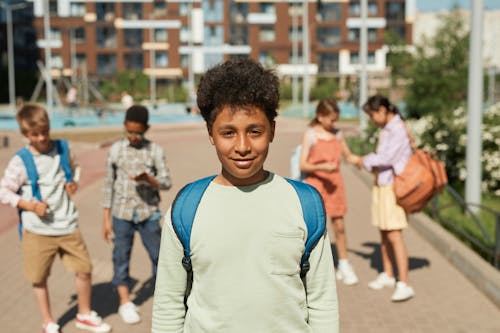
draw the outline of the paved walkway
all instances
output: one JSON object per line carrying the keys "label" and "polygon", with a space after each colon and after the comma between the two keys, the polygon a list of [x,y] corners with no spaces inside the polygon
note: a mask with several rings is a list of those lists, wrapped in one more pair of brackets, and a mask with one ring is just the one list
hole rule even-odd
{"label": "paved walkway", "polygon": [[[360,284],[353,286],[338,285],[340,304],[341,331],[345,333],[366,332],[500,332],[500,311],[411,227],[404,233],[410,257],[410,280],[418,296],[402,305],[390,303],[391,290],[373,291],[367,288],[366,283],[375,276],[380,268],[379,255],[380,248],[377,230],[370,226],[370,192],[367,186],[350,167],[344,166],[343,172],[346,184],[349,208],[346,219],[349,253],[350,258],[361,280]],[[122,323],[117,313],[118,299],[110,284],[112,274],[111,247],[103,241],[101,236],[102,210],[99,205],[106,150],[90,144],[72,143],[73,148],[83,166],[82,183],[79,191],[74,197],[80,212],[80,225],[94,262],[93,283],[93,306],[114,328],[114,332],[149,332],[151,323],[152,289],[148,282],[151,274],[149,261],[138,237],[133,252],[131,274],[137,281],[133,290],[136,303],[140,305],[144,320],[139,325],[129,326]],[[0,325],[2,332],[25,333],[40,332],[40,320],[29,284],[23,278],[21,245],[15,229],[17,218],[14,210],[0,205],[0,228],[0,280]],[[218,171],[218,162],[210,144],[203,124],[184,125],[158,125],[153,127],[150,136],[165,147],[174,182],[174,188],[163,195],[162,208],[164,212],[177,191],[187,182]],[[65,271],[57,260],[49,280],[52,309],[66,333],[80,331],[73,326],[76,307],[73,275]],[[306,122],[298,120],[280,119],[277,126],[277,135],[268,159],[267,168],[283,175],[289,175],[289,159],[292,149],[299,141]],[[21,144],[20,139],[12,137],[12,148],[0,150],[0,167],[2,171],[11,155]]]}

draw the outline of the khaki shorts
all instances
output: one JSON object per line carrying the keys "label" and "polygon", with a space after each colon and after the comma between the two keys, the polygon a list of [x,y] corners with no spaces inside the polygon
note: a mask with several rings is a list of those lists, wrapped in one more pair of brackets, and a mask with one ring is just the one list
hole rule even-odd
{"label": "khaki shorts", "polygon": [[56,236],[47,236],[37,234],[24,230],[22,242],[24,259],[24,269],[26,278],[35,285],[44,282],[48,277],[56,255],[59,255],[66,269],[71,272],[80,273],[91,273],[92,269],[91,260],[81,234],[78,230],[68,235]]}
{"label": "khaki shorts", "polygon": [[407,216],[403,208],[397,205],[392,183],[392,185],[374,186],[372,190],[372,224],[382,230],[400,230],[408,226]]}

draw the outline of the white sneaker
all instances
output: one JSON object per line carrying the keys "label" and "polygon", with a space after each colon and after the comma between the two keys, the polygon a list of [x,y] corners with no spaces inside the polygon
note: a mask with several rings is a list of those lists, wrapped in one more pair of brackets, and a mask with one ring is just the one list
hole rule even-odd
{"label": "white sneaker", "polygon": [[49,323],[43,327],[43,333],[60,333],[60,329],[59,331],[60,326],[53,322],[51,322]]}
{"label": "white sneaker", "polygon": [[379,290],[385,287],[393,287],[397,283],[396,282],[394,277],[390,277],[384,272],[383,272],[378,275],[376,279],[368,283],[368,287],[375,290]]}
{"label": "white sneaker", "polygon": [[77,314],[76,319],[76,327],[82,329],[97,333],[106,333],[111,331],[111,326],[103,322],[101,317],[94,311],[89,314]]}
{"label": "white sneaker", "polygon": [[344,284],[348,285],[352,285],[356,284],[360,281],[359,280],[353,269],[351,265],[347,263],[348,264],[340,265],[339,264],[336,274],[337,279],[342,281]]}
{"label": "white sneaker", "polygon": [[415,296],[415,293],[413,289],[405,283],[400,281],[396,283],[396,289],[391,298],[392,301],[395,302],[404,301],[409,299]]}
{"label": "white sneaker", "polygon": [[128,324],[133,324],[137,323],[141,321],[140,315],[139,315],[137,306],[133,303],[129,301],[129,302],[126,303],[120,306],[118,311],[123,321]]}

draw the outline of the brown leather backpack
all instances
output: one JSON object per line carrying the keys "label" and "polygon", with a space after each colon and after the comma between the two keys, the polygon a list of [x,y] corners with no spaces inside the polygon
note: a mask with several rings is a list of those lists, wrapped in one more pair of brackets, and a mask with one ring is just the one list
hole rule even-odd
{"label": "brown leather backpack", "polygon": [[422,210],[437,192],[441,192],[443,188],[448,182],[444,163],[436,158],[433,153],[420,149],[416,149],[413,137],[405,124],[406,129],[413,149],[413,154],[407,163],[402,173],[395,176],[393,185],[397,203],[400,206],[408,213],[413,213]]}

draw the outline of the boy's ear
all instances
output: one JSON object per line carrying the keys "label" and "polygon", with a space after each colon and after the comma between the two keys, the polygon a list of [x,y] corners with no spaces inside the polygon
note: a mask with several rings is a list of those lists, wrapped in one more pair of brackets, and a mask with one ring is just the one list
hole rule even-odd
{"label": "boy's ear", "polygon": [[275,133],[275,123],[276,125],[275,121],[272,121],[271,123],[271,127],[270,140],[268,141],[273,142],[274,137]]}

